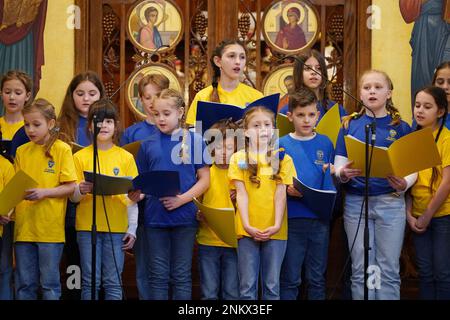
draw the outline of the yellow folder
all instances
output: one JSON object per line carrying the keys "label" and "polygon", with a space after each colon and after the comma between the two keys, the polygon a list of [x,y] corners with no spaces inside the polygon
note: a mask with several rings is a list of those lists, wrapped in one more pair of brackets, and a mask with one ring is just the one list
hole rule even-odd
{"label": "yellow folder", "polygon": [[136,160],[137,156],[137,155],[140,149],[141,143],[143,141],[137,141],[130,143],[123,146],[121,147],[124,149],[132,154]]}
{"label": "yellow folder", "polygon": [[230,208],[214,208],[204,205],[195,198],[193,200],[198,209],[202,212],[205,218],[208,225],[221,240],[227,244],[235,248],[237,247],[237,237],[235,229],[235,213],[234,209]]}
{"label": "yellow folder", "polygon": [[[384,178],[390,175],[401,177],[441,164],[441,159],[430,127],[425,129],[419,130],[402,137],[391,144],[389,148],[379,147],[374,147],[370,172],[370,176]],[[353,168],[358,168],[362,170],[362,175],[365,176],[365,143],[351,136],[344,136],[347,150],[348,158],[354,161]],[[369,156],[370,156],[372,147],[369,147]]]}
{"label": "yellow folder", "polygon": [[316,132],[320,134],[325,135],[330,139],[335,147],[340,128],[341,128],[341,120],[339,110],[339,105],[336,103],[333,107],[328,110],[318,123],[316,127]]}
{"label": "yellow folder", "polygon": [[24,199],[25,194],[25,190],[31,189],[37,187],[38,183],[28,175],[24,171],[20,170],[14,176],[5,187],[0,194],[0,215],[7,215],[18,203]]}
{"label": "yellow folder", "polygon": [[279,131],[279,136],[280,138],[290,133],[295,131],[293,123],[289,121],[288,117],[286,115],[279,113],[277,115],[276,122],[276,126]]}
{"label": "yellow folder", "polygon": [[[334,146],[336,146],[336,143],[340,128],[341,128],[341,122],[338,103],[336,103],[333,107],[329,109],[316,126],[315,131],[320,134],[325,135],[332,141]],[[295,131],[293,123],[289,121],[288,117],[286,115],[278,113],[276,120],[280,138],[290,133]]]}

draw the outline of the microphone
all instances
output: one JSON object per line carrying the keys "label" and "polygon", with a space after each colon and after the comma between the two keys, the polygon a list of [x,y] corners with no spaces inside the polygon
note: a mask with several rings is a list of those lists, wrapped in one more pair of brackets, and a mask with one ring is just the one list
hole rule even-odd
{"label": "microphone", "polygon": [[92,117],[92,119],[94,126],[94,136],[96,137],[101,129],[105,118],[107,118],[107,113],[106,108],[103,107],[103,108],[96,110]]}
{"label": "microphone", "polygon": [[[111,94],[111,96],[107,97],[110,100],[116,95],[129,80],[130,77],[128,77],[125,81],[121,83],[118,89]],[[150,61],[158,52],[161,48],[170,48],[170,46],[168,45],[163,45],[159,47],[154,51],[152,52],[149,58]]]}

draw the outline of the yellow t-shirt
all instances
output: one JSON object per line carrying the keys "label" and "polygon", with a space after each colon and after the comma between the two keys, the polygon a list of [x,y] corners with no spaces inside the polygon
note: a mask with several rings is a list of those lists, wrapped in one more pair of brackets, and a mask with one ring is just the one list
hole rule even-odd
{"label": "yellow t-shirt", "polygon": [[[248,195],[248,212],[250,225],[261,230],[262,230],[274,225],[275,221],[275,210],[274,199],[277,182],[271,179],[272,169],[265,159],[264,155],[258,156],[258,172],[257,174],[260,179],[260,187],[250,181],[250,171],[245,169],[245,153],[242,149],[231,156],[228,174],[228,179],[243,181]],[[290,185],[295,174],[292,158],[286,154],[280,162],[280,175],[283,184]],[[285,209],[282,225],[279,232],[272,236],[271,239],[287,240],[287,213]],[[238,237],[245,236],[249,236],[243,227],[240,215],[239,208],[237,208],[236,221],[236,230]],[[256,155],[250,153],[249,157],[256,160]]]}
{"label": "yellow t-shirt", "polygon": [[[135,178],[138,174],[136,164],[133,155],[120,147],[114,146],[108,150],[98,150],[99,168],[98,173],[106,175],[122,177],[130,177]],[[111,196],[104,196],[106,211],[108,218],[111,232],[123,233],[127,232],[128,224],[127,207],[130,203],[126,195],[113,195]],[[92,194],[86,194],[77,206],[76,213],[76,231],[91,231],[92,223],[92,214],[93,198]],[[74,154],[74,160],[78,179],[77,184],[84,180],[84,171],[93,171],[93,146],[91,145]],[[103,204],[102,196],[97,195],[96,204],[96,223],[98,232],[107,232],[109,231]]]}
{"label": "yellow t-shirt", "polygon": [[[23,200],[16,206],[15,213],[15,241],[38,242],[60,243],[65,241],[65,214],[67,198],[47,198],[39,201],[33,201]],[[76,182],[76,176],[71,149],[69,145],[60,140],[56,140],[50,151],[54,159],[48,158],[45,154],[45,147],[32,142],[27,143],[21,146],[17,149],[15,161],[15,167],[16,171],[22,170],[38,182],[37,188],[55,188],[65,182]]]}
{"label": "yellow t-shirt", "polygon": [[[218,91],[221,103],[235,105],[239,106],[244,107],[248,104],[258,99],[263,97],[263,94],[259,91],[253,88],[242,83],[239,83],[237,87],[233,90],[228,92],[223,89],[219,83],[218,87]],[[186,123],[190,125],[194,125],[196,120],[197,102],[200,101],[209,101],[210,96],[213,89],[214,88],[210,85],[197,93],[194,98],[192,102],[188,111],[186,119]]]}
{"label": "yellow t-shirt", "polygon": [[[416,216],[423,214],[432,198],[429,187],[432,175],[432,168],[421,170],[418,174],[418,178],[411,190],[411,194],[413,198],[413,215]],[[444,127],[437,142],[437,147],[442,160],[442,164],[436,167],[437,171],[437,175],[432,189],[434,195],[442,180],[442,176],[443,168],[450,166],[450,131]],[[440,217],[450,214],[450,195],[442,204],[433,217]],[[436,138],[437,130],[433,133]]]}
{"label": "yellow t-shirt", "polygon": [[[203,204],[209,206],[217,208],[234,208],[229,195],[230,186],[228,178],[228,169],[222,169],[213,164],[210,169],[210,186],[203,196]],[[208,225],[200,221],[200,224],[197,235],[197,242],[202,245],[225,247],[231,247],[220,239]]]}
{"label": "yellow t-shirt", "polygon": [[[9,181],[11,180],[15,173],[13,165],[5,158],[2,156],[0,156],[0,194],[4,188]],[[3,227],[4,226],[0,225],[0,237],[2,236],[3,232]]]}
{"label": "yellow t-shirt", "polygon": [[5,140],[12,140],[16,132],[24,125],[24,120],[11,124],[5,121],[4,117],[0,117],[0,127],[2,134],[2,139]]}

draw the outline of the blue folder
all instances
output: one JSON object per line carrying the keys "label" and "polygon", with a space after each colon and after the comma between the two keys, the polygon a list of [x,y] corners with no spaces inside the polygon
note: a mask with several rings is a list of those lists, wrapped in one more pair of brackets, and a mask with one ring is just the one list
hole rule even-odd
{"label": "blue folder", "polygon": [[[176,171],[149,171],[141,174],[134,179],[130,177],[118,177],[100,174],[96,174],[97,179],[96,192],[97,195],[109,195],[126,194],[132,190],[141,190],[142,193],[157,197],[174,196],[180,193],[180,188],[179,173]],[[84,175],[85,181],[93,182],[93,172],[84,171]]]}
{"label": "blue folder", "polygon": [[141,174],[133,180],[134,185],[135,189],[139,189],[142,193],[156,197],[176,196],[181,193],[179,173],[178,171],[149,171]]}
{"label": "blue folder", "polygon": [[[252,107],[261,106],[265,107],[273,111],[276,116],[279,99],[279,92],[256,100],[249,104],[244,108],[234,105],[204,101],[198,101],[197,106],[197,114],[195,128],[197,133],[202,134],[214,124],[220,120],[231,118],[233,121],[237,121],[241,119],[246,111]],[[201,123],[201,130],[200,127],[200,121]]]}
{"label": "blue folder", "polygon": [[335,202],[337,193],[330,172],[329,168],[323,173],[322,188],[320,189],[311,188],[301,181],[295,177],[293,179],[294,188],[301,192],[303,196],[300,200],[306,206],[315,214],[322,220],[329,221],[333,212]]}

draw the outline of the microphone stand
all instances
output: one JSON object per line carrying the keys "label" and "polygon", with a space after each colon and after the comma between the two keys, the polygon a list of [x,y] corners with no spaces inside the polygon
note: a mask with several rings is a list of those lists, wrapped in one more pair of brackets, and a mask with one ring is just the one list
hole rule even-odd
{"label": "microphone stand", "polygon": [[[342,87],[343,94],[344,93],[358,103],[362,107],[371,112],[374,118],[371,123],[365,126],[365,178],[364,199],[365,209],[364,216],[365,218],[364,235],[364,300],[368,300],[368,276],[369,260],[370,242],[368,222],[369,214],[369,184],[371,161],[371,156],[369,156],[369,140],[370,132],[372,132],[371,143],[372,147],[372,151],[375,144],[376,136],[376,116],[374,112],[361,101],[348,92]],[[312,68],[308,68],[321,77],[324,81],[325,87],[329,84],[330,80],[320,72]],[[288,58],[292,58],[299,63],[305,65],[305,62],[295,55],[289,55],[278,60],[284,60]]]}
{"label": "microphone stand", "polygon": [[[94,131],[93,144],[93,192],[92,190],[93,198],[92,218],[91,237],[91,260],[91,300],[96,300],[96,252],[97,236],[96,213],[96,198],[97,194],[96,189],[97,183],[97,179],[96,175],[97,171],[97,160],[98,154],[97,137],[104,119],[98,118],[95,113],[93,116]],[[116,93],[120,91],[125,84],[129,81],[129,77],[119,86],[120,87],[107,98],[112,99]],[[150,59],[157,53],[160,48],[170,47],[167,45],[163,45],[154,51],[149,58]]]}
{"label": "microphone stand", "polygon": [[97,137],[100,130],[100,126],[102,122],[98,122],[97,115],[94,114],[93,119],[94,126],[93,149],[93,188],[92,192],[93,196],[92,221],[91,234],[91,271],[91,300],[96,300],[96,252],[97,236],[96,213],[96,204],[97,188],[96,190],[97,183],[97,179],[96,175],[97,171],[97,158],[98,154]]}

